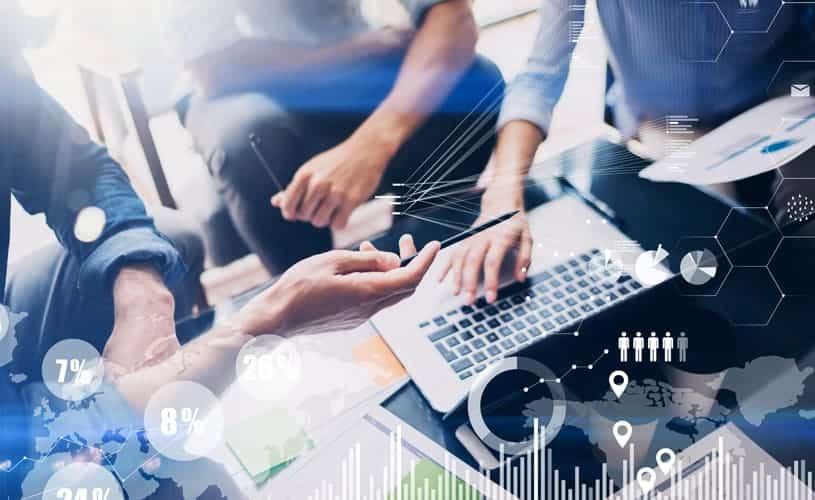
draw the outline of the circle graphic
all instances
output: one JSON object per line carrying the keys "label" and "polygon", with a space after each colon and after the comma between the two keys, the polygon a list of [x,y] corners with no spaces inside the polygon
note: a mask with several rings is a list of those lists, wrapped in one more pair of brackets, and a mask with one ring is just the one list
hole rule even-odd
{"label": "circle graphic", "polygon": [[74,226],[74,235],[80,242],[89,243],[96,241],[102,234],[106,223],[106,214],[101,208],[94,206],[89,206],[81,209],[76,218]]}
{"label": "circle graphic", "polygon": [[635,262],[635,272],[637,279],[647,286],[653,286],[662,282],[671,277],[670,271],[661,265],[665,261],[669,254],[660,246],[656,251],[646,251],[639,255]]}
{"label": "circle graphic", "polygon": [[184,461],[194,460],[208,454],[221,443],[224,429],[224,419],[222,407],[216,396],[207,388],[194,382],[182,381],[165,385],[150,398],[144,414],[144,427],[148,440],[161,454],[173,460]]}
{"label": "circle graphic", "polygon": [[718,262],[714,254],[706,249],[688,252],[684,255],[680,263],[680,272],[684,280],[691,285],[700,286],[705,285],[716,276],[718,268]]}
{"label": "circle graphic", "polygon": [[43,381],[51,393],[58,398],[69,401],[81,401],[95,393],[103,381],[104,377],[104,365],[102,357],[96,349],[89,343],[78,339],[67,339],[57,343],[48,350],[42,362],[41,368]]}
{"label": "circle graphic", "polygon": [[242,389],[254,398],[263,401],[279,401],[284,399],[293,389],[300,379],[302,371],[302,360],[299,352],[294,342],[276,335],[264,335],[255,338],[245,344],[240,351],[236,361],[236,377]]}
{"label": "circle graphic", "polygon": [[47,482],[40,498],[47,500],[123,500],[124,496],[121,487],[111,472],[96,463],[88,462],[74,462],[59,469]]}
{"label": "circle graphic", "polygon": [[546,384],[552,396],[552,414],[545,428],[545,441],[541,445],[548,444],[559,432],[565,421],[566,412],[565,397],[563,389],[558,383],[552,384],[546,381],[556,379],[555,375],[544,365],[533,359],[522,357],[510,357],[493,364],[489,370],[485,371],[477,378],[470,391],[467,404],[468,416],[473,430],[483,443],[496,451],[502,451],[510,455],[517,455],[525,452],[534,445],[534,438],[522,441],[509,441],[501,438],[489,429],[482,413],[482,400],[487,384],[500,374],[517,370],[528,372],[538,377],[539,382]]}

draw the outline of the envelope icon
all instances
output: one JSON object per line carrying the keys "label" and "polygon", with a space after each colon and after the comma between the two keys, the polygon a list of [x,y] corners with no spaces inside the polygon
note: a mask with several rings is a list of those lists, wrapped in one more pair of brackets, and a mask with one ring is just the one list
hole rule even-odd
{"label": "envelope icon", "polygon": [[811,89],[809,84],[796,83],[791,85],[790,90],[790,95],[794,97],[810,97],[811,93]]}

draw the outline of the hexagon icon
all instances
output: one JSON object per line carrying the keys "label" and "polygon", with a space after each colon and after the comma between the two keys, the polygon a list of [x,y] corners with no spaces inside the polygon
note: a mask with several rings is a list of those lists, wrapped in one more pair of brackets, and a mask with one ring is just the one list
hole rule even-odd
{"label": "hexagon icon", "polygon": [[702,284],[694,284],[692,278],[690,282],[683,275],[682,279],[674,279],[673,282],[680,294],[688,296],[716,296],[732,269],[732,266],[724,250],[714,236],[689,236],[681,238],[674,246],[670,252],[684,260],[693,260],[695,255],[707,251],[715,256],[715,271],[713,277],[707,276]]}
{"label": "hexagon icon", "polygon": [[768,324],[782,300],[783,296],[767,267],[735,267],[729,275],[716,298],[716,308],[721,311],[730,322],[737,325],[764,325]]}
{"label": "hexagon icon", "polygon": [[[791,60],[785,60],[780,63],[767,88],[768,97],[772,97],[789,95],[793,95],[794,91],[793,85],[806,85],[815,86],[815,59],[811,58],[811,52],[808,57],[801,54],[799,58],[787,54],[783,55]],[[810,90],[811,95],[815,96],[815,89]],[[806,101],[804,96],[801,101]]]}
{"label": "hexagon icon", "polygon": [[743,31],[747,31],[751,32],[768,30],[781,10],[783,4],[782,0],[738,0],[722,1],[720,0],[715,3],[720,7],[722,14],[727,20],[732,29],[737,32]]}
{"label": "hexagon icon", "polygon": [[812,257],[815,253],[815,238],[784,238],[780,243],[769,265],[769,269],[783,293],[789,295],[815,295],[815,268],[812,264]]}
{"label": "hexagon icon", "polygon": [[718,232],[717,239],[725,250],[732,263],[736,266],[763,266],[767,265],[782,236],[769,210],[765,208],[733,208],[729,213]]}
{"label": "hexagon icon", "polygon": [[815,237],[815,197],[815,179],[797,178],[784,178],[779,184],[770,205],[771,209],[774,214],[777,225],[784,236],[799,237]]}
{"label": "hexagon icon", "polygon": [[667,29],[673,29],[677,31],[674,35],[682,60],[686,62],[713,62],[717,61],[733,32],[719,5],[714,2],[687,2],[680,5],[679,13]]}

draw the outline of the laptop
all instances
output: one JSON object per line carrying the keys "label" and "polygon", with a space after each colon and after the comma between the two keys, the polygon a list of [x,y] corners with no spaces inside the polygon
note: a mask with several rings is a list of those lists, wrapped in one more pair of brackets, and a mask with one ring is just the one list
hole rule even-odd
{"label": "laptop", "polygon": [[[574,333],[585,319],[634,296],[670,277],[670,273],[660,261],[656,263],[646,286],[633,276],[634,263],[643,250],[630,238],[575,196],[565,195],[527,212],[535,244],[527,282],[517,283],[511,277],[512,256],[505,262],[497,301],[487,305],[481,289],[475,305],[467,305],[462,297],[454,297],[449,280],[439,285],[437,279],[440,268],[454,247],[443,250],[413,296],[377,314],[371,322],[400,360],[432,408],[443,413],[451,413],[465,400],[476,377],[493,363],[547,339],[551,334]],[[627,252],[615,252],[624,247]]]}

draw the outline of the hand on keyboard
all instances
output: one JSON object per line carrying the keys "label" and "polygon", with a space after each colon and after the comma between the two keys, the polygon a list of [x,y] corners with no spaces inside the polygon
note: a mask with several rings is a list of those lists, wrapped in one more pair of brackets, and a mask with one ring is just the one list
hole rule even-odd
{"label": "hand on keyboard", "polygon": [[[454,293],[457,295],[463,291],[468,304],[475,302],[480,278],[483,270],[485,298],[489,304],[497,299],[500,269],[507,254],[514,248],[518,249],[515,265],[514,276],[519,283],[525,280],[531,257],[533,243],[528,221],[523,210],[509,220],[463,241],[454,249],[439,278],[442,282],[451,271],[454,285]],[[497,214],[504,213],[518,208],[513,204],[509,209],[506,202],[492,203],[485,199],[482,203],[481,215],[473,225],[479,225],[491,219]]]}

